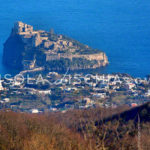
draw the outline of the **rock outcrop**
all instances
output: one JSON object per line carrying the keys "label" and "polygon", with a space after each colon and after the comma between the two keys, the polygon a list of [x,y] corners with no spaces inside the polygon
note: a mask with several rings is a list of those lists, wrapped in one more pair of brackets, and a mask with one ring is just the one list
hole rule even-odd
{"label": "rock outcrop", "polygon": [[63,70],[67,68],[69,66],[71,70],[78,69],[96,68],[100,67],[105,66],[108,64],[108,60],[106,55],[105,53],[95,49],[93,49],[72,39],[62,35],[58,35],[53,32],[52,31],[48,32],[41,30],[37,30],[39,31],[33,30],[32,26],[21,22],[17,22],[14,26],[10,35],[4,45],[3,59],[3,63],[8,66],[17,69],[24,70],[29,69],[33,69],[37,67],[42,67],[47,70]]}

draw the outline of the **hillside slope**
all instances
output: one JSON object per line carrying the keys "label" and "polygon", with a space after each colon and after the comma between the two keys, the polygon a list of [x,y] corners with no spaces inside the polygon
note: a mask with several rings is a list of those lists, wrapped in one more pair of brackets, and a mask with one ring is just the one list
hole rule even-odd
{"label": "hillside slope", "polygon": [[[61,150],[137,150],[139,146],[141,150],[149,150],[150,142],[150,122],[149,118],[150,114],[150,102],[139,107],[130,110],[126,107],[122,107],[115,109],[104,109],[100,108],[83,110],[73,110],[66,113],[61,113],[37,114],[29,114],[17,113],[9,111],[0,111],[0,149],[3,150]],[[139,113],[140,119],[137,124],[136,118]],[[126,116],[132,116],[127,118],[126,120]]]}

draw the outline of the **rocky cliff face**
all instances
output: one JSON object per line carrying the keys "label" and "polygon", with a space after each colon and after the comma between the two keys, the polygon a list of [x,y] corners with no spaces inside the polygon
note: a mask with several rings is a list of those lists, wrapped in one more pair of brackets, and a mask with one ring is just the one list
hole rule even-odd
{"label": "rocky cliff face", "polygon": [[37,67],[42,67],[48,70],[63,70],[69,67],[73,70],[77,69],[96,68],[104,66],[108,64],[108,60],[106,55],[105,53],[98,50],[93,49],[74,40],[70,38],[66,37],[62,35],[58,35],[51,31],[49,32],[43,31],[41,30],[35,31],[32,26],[25,24],[21,22],[17,22],[14,26],[10,35],[4,45],[3,59],[3,63],[8,66],[17,69],[24,70],[29,69],[33,69]]}

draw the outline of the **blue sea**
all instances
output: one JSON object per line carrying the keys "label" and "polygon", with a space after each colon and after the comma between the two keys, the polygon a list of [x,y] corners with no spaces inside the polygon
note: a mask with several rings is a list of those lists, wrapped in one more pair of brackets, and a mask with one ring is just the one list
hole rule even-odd
{"label": "blue sea", "polygon": [[[150,73],[150,1],[148,0],[104,0],[85,0],[87,1],[79,0],[4,0],[6,1],[0,0],[0,61],[2,60],[3,44],[8,37],[10,33],[13,26],[14,22],[18,21],[22,21],[29,24],[33,25],[37,29],[43,29],[48,31],[52,28],[58,33],[64,34],[92,47],[105,51],[108,56],[110,65],[101,71],[107,73],[118,72],[131,74],[133,76],[139,77],[143,77]],[[9,73],[15,71],[5,68],[0,62],[0,73],[2,74]]]}

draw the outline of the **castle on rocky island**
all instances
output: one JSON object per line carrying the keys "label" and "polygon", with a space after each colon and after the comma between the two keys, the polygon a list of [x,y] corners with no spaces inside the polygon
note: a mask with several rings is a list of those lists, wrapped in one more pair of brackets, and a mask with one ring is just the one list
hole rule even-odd
{"label": "castle on rocky island", "polygon": [[4,45],[3,58],[3,63],[8,66],[13,68],[22,70],[38,68],[38,67],[42,67],[46,70],[52,70],[59,71],[64,70],[69,67],[71,70],[82,69],[89,69],[103,67],[107,65],[108,61],[107,57],[105,53],[96,49],[93,49],[88,46],[70,38],[60,34],[60,35],[54,33],[53,29],[49,32],[42,30],[34,30],[32,26],[19,21],[15,23],[10,36],[9,37],[6,41]]}

